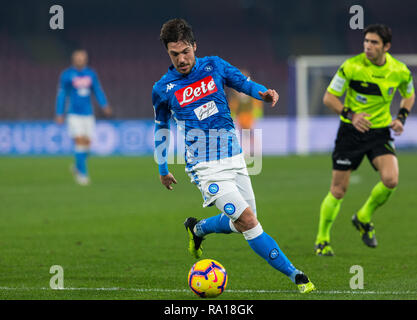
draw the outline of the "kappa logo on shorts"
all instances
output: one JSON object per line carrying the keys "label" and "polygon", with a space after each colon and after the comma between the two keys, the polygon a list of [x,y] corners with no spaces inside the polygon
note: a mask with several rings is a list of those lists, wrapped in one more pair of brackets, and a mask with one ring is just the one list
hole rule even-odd
{"label": "kappa logo on shorts", "polygon": [[279,255],[279,253],[278,249],[275,248],[271,250],[269,254],[270,259],[272,260],[276,259]]}
{"label": "kappa logo on shorts", "polygon": [[235,207],[232,203],[228,203],[224,206],[224,210],[226,214],[231,215],[234,213],[235,213],[236,208]]}
{"label": "kappa logo on shorts", "polygon": [[208,189],[209,193],[214,194],[218,193],[219,189],[219,186],[215,183],[213,183],[209,185]]}

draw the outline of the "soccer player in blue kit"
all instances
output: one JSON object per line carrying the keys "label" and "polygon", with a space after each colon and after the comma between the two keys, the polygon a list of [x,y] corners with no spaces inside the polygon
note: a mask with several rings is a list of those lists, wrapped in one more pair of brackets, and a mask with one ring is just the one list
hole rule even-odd
{"label": "soccer player in blue kit", "polygon": [[95,126],[95,119],[93,109],[91,102],[91,93],[93,92],[106,117],[112,114],[111,107],[108,105],[106,97],[102,89],[96,72],[87,66],[88,58],[88,53],[84,50],[75,50],[72,55],[72,66],[63,71],[60,76],[56,104],[56,123],[63,124],[65,120],[64,116],[66,107],[66,101],[68,96],[70,98],[67,118],[67,122],[70,136],[74,141],[75,161],[75,165],[72,169],[76,182],[81,185],[88,185],[90,182],[87,165],[87,159]]}
{"label": "soccer player in blue kit", "polygon": [[183,131],[185,139],[185,149],[186,171],[195,185],[200,189],[204,200],[203,207],[214,205],[222,212],[217,215],[200,221],[191,217],[184,222],[189,238],[189,252],[198,259],[202,254],[202,243],[204,236],[213,233],[242,233],[251,248],[272,266],[290,278],[297,286],[301,293],[306,293],[315,289],[314,285],[304,273],[295,268],[279,247],[275,240],[266,233],[257,219],[255,199],[247,169],[235,131],[224,89],[225,85],[255,98],[275,105],[279,97],[275,90],[266,88],[244,76],[238,69],[216,56],[199,58],[194,55],[197,47],[191,26],[184,19],[173,19],[166,22],[161,29],[160,38],[167,51],[172,63],[167,72],[153,87],[152,97],[155,114],[155,152],[159,167],[160,181],[167,189],[172,190],[172,185],[177,183],[175,177],[169,172],[167,162],[167,153],[169,142],[169,121],[172,116],[179,129]]}

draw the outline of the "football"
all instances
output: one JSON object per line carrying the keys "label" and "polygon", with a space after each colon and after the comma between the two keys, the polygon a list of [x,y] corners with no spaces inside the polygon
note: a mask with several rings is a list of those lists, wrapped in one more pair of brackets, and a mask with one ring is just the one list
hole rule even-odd
{"label": "football", "polygon": [[212,259],[205,259],[197,262],[193,265],[189,272],[188,277],[188,284],[191,290],[200,297],[205,298],[214,298],[218,296],[225,290],[228,280],[226,269],[218,262]]}

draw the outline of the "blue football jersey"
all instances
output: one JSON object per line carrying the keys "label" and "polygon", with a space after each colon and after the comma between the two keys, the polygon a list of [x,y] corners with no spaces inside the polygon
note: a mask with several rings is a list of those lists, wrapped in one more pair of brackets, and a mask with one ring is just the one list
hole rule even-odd
{"label": "blue football jersey", "polygon": [[[222,159],[236,155],[242,152],[237,136],[224,89],[227,86],[261,100],[258,90],[264,93],[267,89],[263,86],[254,82],[242,74],[238,69],[219,57],[211,56],[202,58],[196,58],[196,62],[190,73],[186,75],[179,73],[172,64],[169,68],[168,72],[153,86],[152,97],[155,115],[155,146],[157,150],[161,143],[160,135],[156,136],[158,129],[169,128],[169,121],[172,117],[184,135],[186,148],[185,155],[186,165],[188,169],[200,162]],[[167,155],[159,150],[156,154],[159,165],[160,172],[163,176],[168,173],[166,162],[162,157]]]}
{"label": "blue football jersey", "polygon": [[102,89],[96,73],[90,68],[86,67],[81,70],[79,70],[74,67],[70,67],[62,72],[59,82],[56,103],[56,115],[63,115],[65,111],[67,97],[69,97],[69,101],[68,114],[86,115],[93,115],[93,109],[91,101],[91,94],[93,92],[100,106],[103,107],[107,105],[107,99]]}

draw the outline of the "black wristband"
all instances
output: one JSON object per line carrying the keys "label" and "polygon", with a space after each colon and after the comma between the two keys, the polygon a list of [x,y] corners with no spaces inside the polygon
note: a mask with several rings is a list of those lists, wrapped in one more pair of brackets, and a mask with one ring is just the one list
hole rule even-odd
{"label": "black wristband", "polygon": [[407,117],[408,117],[409,113],[409,110],[405,108],[400,108],[400,109],[397,115],[397,119],[404,125]]}
{"label": "black wristband", "polygon": [[349,108],[348,107],[344,107],[341,113],[341,117],[342,116],[347,119],[352,120],[354,112]]}

